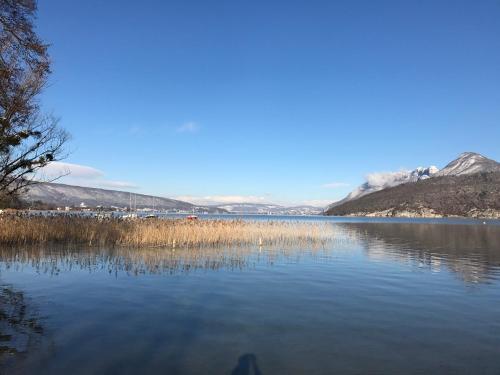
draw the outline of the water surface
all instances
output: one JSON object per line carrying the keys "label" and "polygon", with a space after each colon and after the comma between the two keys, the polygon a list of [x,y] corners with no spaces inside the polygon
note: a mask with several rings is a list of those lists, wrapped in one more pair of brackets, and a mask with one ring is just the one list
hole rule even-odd
{"label": "water surface", "polygon": [[500,226],[473,222],[370,222],[333,220],[337,235],[327,246],[311,248],[274,248],[162,249],[130,249],[32,248],[0,249],[0,372],[26,374],[158,373],[205,374],[366,374],[471,374],[499,374],[500,368]]}

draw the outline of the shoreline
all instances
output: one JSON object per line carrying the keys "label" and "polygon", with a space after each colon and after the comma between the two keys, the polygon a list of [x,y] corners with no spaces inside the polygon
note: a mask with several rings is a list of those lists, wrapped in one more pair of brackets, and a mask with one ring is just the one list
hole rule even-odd
{"label": "shoreline", "polygon": [[471,210],[467,216],[461,215],[445,214],[439,213],[431,209],[424,208],[417,210],[400,210],[393,208],[385,210],[366,212],[368,211],[360,211],[343,215],[324,215],[326,216],[349,217],[374,217],[397,218],[445,218],[468,219],[477,219],[500,220],[500,211],[491,209],[485,210]]}
{"label": "shoreline", "polygon": [[258,246],[323,244],[336,238],[335,228],[325,222],[257,221],[208,219],[204,220],[192,220],[164,218],[146,219],[101,218],[92,216],[70,216],[66,215],[46,216],[4,215],[0,215],[0,245],[32,245],[55,244],[117,247],[115,246],[181,248],[188,247],[256,245]]}

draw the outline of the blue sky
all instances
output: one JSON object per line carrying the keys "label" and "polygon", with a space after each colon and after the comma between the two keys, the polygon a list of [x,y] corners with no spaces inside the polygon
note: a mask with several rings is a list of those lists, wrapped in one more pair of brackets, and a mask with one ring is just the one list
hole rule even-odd
{"label": "blue sky", "polygon": [[38,31],[49,44],[54,67],[49,86],[41,98],[43,107],[61,118],[61,124],[72,133],[71,153],[65,161],[82,167],[72,167],[73,176],[64,181],[83,185],[108,186],[171,197],[266,201],[294,204],[313,201],[320,204],[342,198],[370,173],[435,164],[440,168],[463,151],[475,151],[500,160],[500,1],[237,1],[71,1],[53,0],[39,2]]}

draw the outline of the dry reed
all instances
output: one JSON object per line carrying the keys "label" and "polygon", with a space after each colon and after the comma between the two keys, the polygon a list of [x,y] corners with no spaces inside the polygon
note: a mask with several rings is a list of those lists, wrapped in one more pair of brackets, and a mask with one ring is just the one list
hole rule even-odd
{"label": "dry reed", "polygon": [[112,274],[125,273],[134,275],[145,274],[165,274],[186,273],[199,270],[217,270],[221,269],[240,270],[255,267],[258,263],[272,265],[278,262],[285,262],[298,263],[301,257],[305,255],[324,262],[332,259],[331,249],[321,245],[304,247],[290,246],[271,246],[261,249],[253,245],[247,246],[221,247],[202,247],[189,249],[143,248],[121,247],[111,248],[68,246],[46,246],[34,245],[30,246],[8,247],[0,246],[0,273],[5,269],[14,269],[19,270],[25,267],[33,267],[37,272],[54,275],[76,269],[84,270],[90,273],[105,270]]}
{"label": "dry reed", "polygon": [[303,222],[222,220],[209,220],[189,221],[182,219],[123,220],[119,219],[109,219],[101,220],[91,217],[71,217],[65,216],[43,217],[20,217],[12,215],[0,216],[0,244],[7,245],[60,244],[75,244],[93,246],[168,247],[234,246],[241,245],[291,245],[320,244],[332,239],[334,235],[333,226],[325,223]]}

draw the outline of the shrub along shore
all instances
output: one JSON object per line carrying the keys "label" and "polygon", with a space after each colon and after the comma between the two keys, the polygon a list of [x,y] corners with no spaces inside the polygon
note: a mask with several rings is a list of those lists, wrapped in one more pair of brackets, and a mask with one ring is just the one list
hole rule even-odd
{"label": "shrub along shore", "polygon": [[270,221],[214,220],[189,221],[184,219],[140,219],[126,220],[115,218],[101,220],[94,217],[52,216],[54,217],[2,215],[0,219],[0,245],[22,245],[55,244],[98,246],[163,247],[175,248],[188,247],[213,246],[258,245],[264,246],[275,245],[295,245],[320,244],[332,239],[334,235],[334,227],[326,223],[317,223]]}

